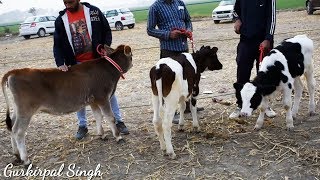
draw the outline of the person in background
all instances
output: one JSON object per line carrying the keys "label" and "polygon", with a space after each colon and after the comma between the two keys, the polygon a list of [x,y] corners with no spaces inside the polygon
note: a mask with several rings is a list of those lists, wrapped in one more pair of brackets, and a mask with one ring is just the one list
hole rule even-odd
{"label": "person in background", "polygon": [[[186,32],[192,32],[192,27],[191,18],[187,9],[183,1],[181,0],[156,0],[149,8],[148,18],[147,25],[147,31],[148,35],[159,39],[160,43],[160,59],[181,54],[182,52],[189,52]],[[178,124],[180,118],[176,112],[173,123]],[[186,108],[185,113],[190,113],[190,107],[189,102],[186,102]],[[198,112],[205,109],[201,107],[197,109]]]}
{"label": "person in background", "polygon": [[[63,0],[64,4],[66,8],[62,11],[60,11],[55,23],[54,41],[53,50],[55,61],[58,69],[65,72],[68,71],[68,67],[73,65],[92,60],[100,56],[96,51],[96,47],[100,44],[106,44],[110,47],[112,40],[112,36],[110,27],[108,21],[100,10],[100,9],[87,3],[80,3],[80,0]],[[116,96],[113,95],[110,100],[112,110],[114,114],[118,130],[123,134],[130,134],[122,119]],[[88,131],[86,113],[86,109],[83,108],[77,112],[77,116],[79,123],[79,128],[75,137],[80,140],[85,137]]]}
{"label": "person in background", "polygon": [[[251,1],[243,0],[236,0],[234,8],[236,20],[234,24],[234,29],[235,33],[240,34],[240,40],[237,47],[237,55],[236,59],[237,65],[237,79],[236,83],[244,84],[250,80],[251,72],[254,65],[254,61],[256,60],[256,68],[258,72],[259,64],[260,47],[266,52],[273,48],[274,38],[274,34],[276,22],[276,0],[255,0]],[[240,112],[242,103],[240,92],[236,90],[237,104],[237,108],[229,116],[230,119],[238,118],[240,116]],[[276,113],[269,107],[266,111],[266,115],[269,117],[275,117]]]}

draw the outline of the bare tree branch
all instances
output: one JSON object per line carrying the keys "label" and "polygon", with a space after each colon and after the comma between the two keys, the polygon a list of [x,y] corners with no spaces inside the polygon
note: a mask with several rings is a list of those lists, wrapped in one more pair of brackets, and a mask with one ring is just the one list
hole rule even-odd
{"label": "bare tree branch", "polygon": [[38,11],[34,8],[36,7],[33,7],[29,9],[28,12],[29,13],[33,14],[34,16],[38,13],[35,11]]}

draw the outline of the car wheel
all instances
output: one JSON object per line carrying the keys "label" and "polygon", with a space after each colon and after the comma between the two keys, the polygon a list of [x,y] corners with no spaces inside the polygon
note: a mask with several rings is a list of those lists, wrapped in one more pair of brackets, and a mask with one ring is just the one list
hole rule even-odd
{"label": "car wheel", "polygon": [[214,23],[217,24],[221,21],[219,20],[214,20]]}
{"label": "car wheel", "polygon": [[39,29],[38,33],[37,33],[39,37],[44,37],[46,33],[44,29],[40,28],[42,29]]}
{"label": "car wheel", "polygon": [[313,9],[312,5],[310,1],[307,2],[307,8],[306,6],[308,15],[312,15],[313,13]]}
{"label": "car wheel", "polygon": [[124,28],[122,23],[121,22],[117,22],[115,25],[116,30],[121,31],[119,30],[123,30],[123,28]]}
{"label": "car wheel", "polygon": [[128,28],[130,29],[134,28],[135,24],[132,24],[128,25]]}
{"label": "car wheel", "polygon": [[26,39],[30,39],[31,35],[24,35],[23,37]]}

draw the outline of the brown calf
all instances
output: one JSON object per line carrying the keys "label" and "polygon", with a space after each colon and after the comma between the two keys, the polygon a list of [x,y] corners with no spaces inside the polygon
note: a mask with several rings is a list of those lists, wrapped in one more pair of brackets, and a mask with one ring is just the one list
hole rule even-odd
{"label": "brown calf", "polygon": [[[40,111],[52,114],[59,115],[74,112],[87,105],[91,106],[96,122],[98,135],[103,135],[103,129],[101,124],[102,118],[102,114],[107,118],[114,136],[118,142],[123,139],[117,130],[109,101],[108,101],[116,89],[117,83],[121,74],[113,65],[104,58],[101,58],[72,66],[66,73],[54,68],[48,69],[32,69],[28,68],[12,70],[5,74],[2,80],[2,88],[7,105],[7,116],[6,121],[8,129],[11,131],[11,141],[14,155],[18,158],[14,163],[22,163],[26,165],[30,164],[25,145],[25,134],[31,118],[36,112]],[[108,56],[112,59],[126,72],[132,67],[132,55],[130,46],[120,45],[115,50],[105,46],[107,52],[111,52]],[[9,103],[6,88],[6,84],[13,95],[14,109],[12,120],[10,117]]]}

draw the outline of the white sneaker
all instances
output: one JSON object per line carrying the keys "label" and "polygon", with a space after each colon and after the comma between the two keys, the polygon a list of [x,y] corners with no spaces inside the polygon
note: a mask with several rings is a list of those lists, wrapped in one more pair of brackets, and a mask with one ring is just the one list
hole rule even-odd
{"label": "white sneaker", "polygon": [[277,114],[277,113],[273,111],[270,107],[268,107],[265,112],[265,113],[267,117],[272,118],[276,116]]}
{"label": "white sneaker", "polygon": [[229,115],[229,119],[235,119],[240,117],[241,108],[237,107],[234,112],[233,112]]}

